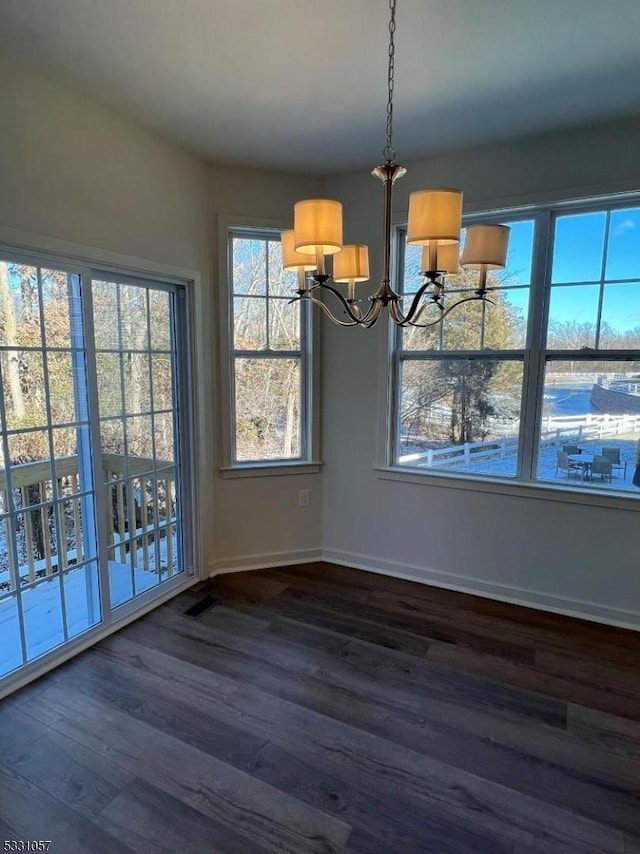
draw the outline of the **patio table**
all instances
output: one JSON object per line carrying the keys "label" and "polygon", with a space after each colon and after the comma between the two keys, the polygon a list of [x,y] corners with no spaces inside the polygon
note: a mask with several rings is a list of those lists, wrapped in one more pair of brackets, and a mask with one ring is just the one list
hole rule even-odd
{"label": "patio table", "polygon": [[583,479],[590,479],[591,475],[591,470],[594,459],[594,455],[589,453],[581,452],[581,453],[568,455],[569,461],[579,466],[582,470],[582,475]]}

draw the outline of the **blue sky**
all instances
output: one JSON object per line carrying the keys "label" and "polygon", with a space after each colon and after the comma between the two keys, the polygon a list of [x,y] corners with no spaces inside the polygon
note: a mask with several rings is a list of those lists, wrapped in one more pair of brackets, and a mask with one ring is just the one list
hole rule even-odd
{"label": "blue sky", "polygon": [[[617,331],[629,330],[640,325],[640,208],[613,211],[610,220],[604,281],[620,279],[637,279],[634,283],[604,285],[602,321]],[[556,235],[552,271],[552,283],[600,281],[606,233],[606,214],[601,212],[558,217],[556,224]],[[599,286],[581,284],[573,287],[557,286],[552,290],[551,319],[561,322],[568,320],[595,323],[597,319]]]}
{"label": "blue sky", "polygon": [[[552,290],[550,320],[558,322],[574,320],[580,323],[597,323],[600,285],[562,284],[599,281],[601,277],[607,215],[603,212],[562,216],[557,218],[552,274]],[[628,279],[637,281],[623,284],[605,284],[603,298],[602,321],[617,331],[629,330],[640,325],[640,207],[613,211],[610,218],[605,275],[605,281]],[[532,220],[508,223],[511,228],[506,269],[501,277],[509,284],[529,284],[531,279],[534,224]],[[519,307],[525,317],[528,308],[529,290],[505,290],[504,295],[513,304]]]}

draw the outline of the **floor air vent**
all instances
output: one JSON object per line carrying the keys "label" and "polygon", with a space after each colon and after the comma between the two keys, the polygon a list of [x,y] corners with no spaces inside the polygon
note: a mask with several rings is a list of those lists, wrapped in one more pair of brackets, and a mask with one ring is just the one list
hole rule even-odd
{"label": "floor air vent", "polygon": [[218,604],[218,599],[211,595],[207,595],[196,603],[185,610],[184,614],[189,617],[196,618],[202,615],[202,614]]}

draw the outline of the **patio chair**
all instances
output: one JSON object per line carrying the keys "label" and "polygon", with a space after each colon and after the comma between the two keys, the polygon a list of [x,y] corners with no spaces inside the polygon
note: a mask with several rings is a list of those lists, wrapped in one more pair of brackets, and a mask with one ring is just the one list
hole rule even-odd
{"label": "patio chair", "polygon": [[564,444],[562,447],[562,451],[569,455],[578,454],[582,452],[578,445],[572,444]]}
{"label": "patio chair", "polygon": [[572,472],[577,473],[581,476],[585,475],[583,467],[580,463],[570,460],[567,452],[558,450],[557,453],[557,461],[555,475],[557,478],[559,470],[560,471],[566,472],[568,478]]}
{"label": "patio chair", "polygon": [[626,479],[627,469],[627,460],[621,460],[619,447],[602,447],[602,456],[603,456],[611,460],[612,464],[612,470],[623,470],[623,478]]}
{"label": "patio chair", "polygon": [[612,481],[612,460],[608,457],[603,455],[599,455],[593,457],[593,462],[591,466],[591,472],[592,478],[598,474],[604,482],[607,480]]}

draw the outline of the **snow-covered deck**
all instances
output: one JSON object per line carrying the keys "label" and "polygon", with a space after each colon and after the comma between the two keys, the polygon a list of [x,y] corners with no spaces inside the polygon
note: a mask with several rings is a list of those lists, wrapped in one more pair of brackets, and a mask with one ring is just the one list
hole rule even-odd
{"label": "snow-covered deck", "polygon": [[[68,570],[59,577],[57,573],[38,580],[35,585],[24,586],[21,591],[27,660],[31,661],[65,642],[63,621],[66,621],[68,639],[72,638],[101,622],[99,583],[96,564],[90,564],[83,567]],[[117,563],[109,562],[110,605],[114,608],[157,585],[169,577],[166,568],[159,573]],[[17,597],[14,591],[0,598],[0,678],[23,664],[21,647]],[[62,603],[61,584],[64,589],[64,617]]]}

